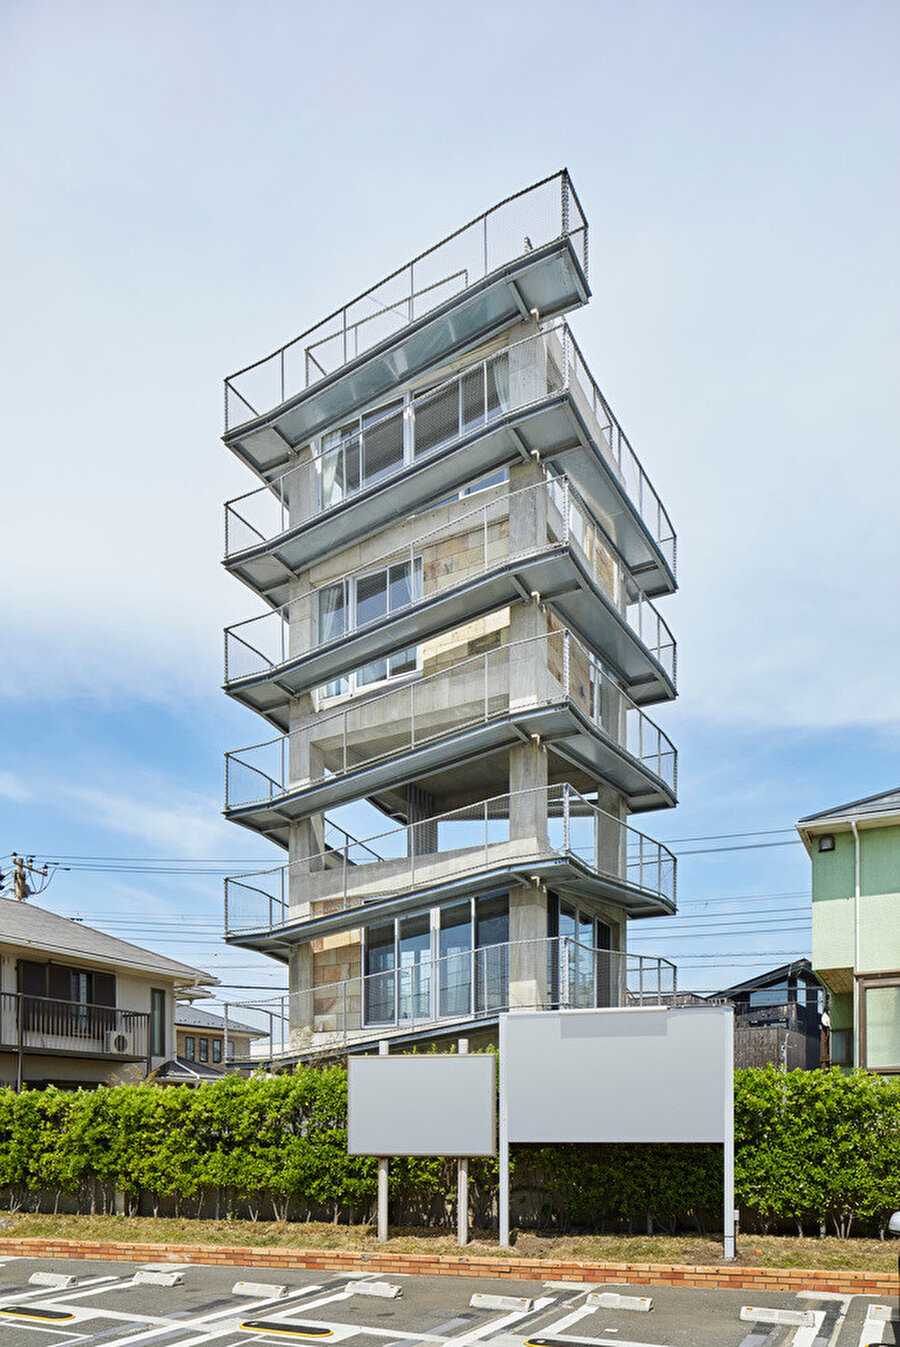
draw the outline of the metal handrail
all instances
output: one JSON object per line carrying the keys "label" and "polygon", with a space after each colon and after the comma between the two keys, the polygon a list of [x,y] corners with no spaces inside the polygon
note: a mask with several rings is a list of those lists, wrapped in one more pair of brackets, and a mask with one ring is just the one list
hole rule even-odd
{"label": "metal handrail", "polygon": [[313,1033],[306,1041],[305,1051],[348,1041],[351,1034],[359,1042],[382,1037],[386,1029],[405,1031],[474,1020],[490,1020],[509,1010],[585,1009],[607,1006],[670,1005],[677,999],[677,968],[667,959],[596,948],[565,935],[520,941],[505,941],[437,957],[428,957],[415,964],[314,986],[289,993],[291,1024]]}
{"label": "metal handrail", "polygon": [[[332,710],[314,713],[290,733],[226,753],[226,808],[271,802],[302,783],[290,780],[290,745],[302,737],[331,743],[334,761],[326,766],[323,756],[320,779],[390,758],[445,736],[449,731],[484,724],[514,712],[565,701],[586,716],[618,748],[675,792],[677,785],[677,754],[673,744],[653,720],[604,672],[593,654],[566,629],[508,643],[449,665],[425,677],[402,681],[398,686],[366,696],[349,697]],[[427,728],[417,721],[416,701],[423,702],[433,688],[452,679],[457,706],[452,710],[452,721]],[[514,694],[509,674],[514,656],[543,647],[543,660],[534,661],[536,674],[524,699]],[[408,739],[405,751],[394,742],[377,749],[380,740],[371,733],[378,723],[396,735],[400,725],[407,725]],[[236,794],[236,776],[248,772],[259,794]],[[365,719],[363,742],[353,742],[357,730],[351,721]]]}
{"label": "metal handrail", "polygon": [[[472,425],[485,426],[510,411],[522,409],[551,393],[571,390],[587,416],[597,443],[624,492],[675,574],[678,548],[673,527],[657,493],[591,373],[567,322],[558,319],[536,335],[531,335],[462,367],[440,384],[411,395],[408,404],[382,418],[373,427],[382,435],[393,425],[397,439],[409,445],[414,458],[428,455],[415,453],[418,415],[426,413],[440,395],[464,384],[480,372],[483,387],[482,408]],[[363,460],[366,430],[358,429],[306,458],[266,484],[230,499],[225,506],[225,561],[260,543],[271,543],[319,511],[323,462],[340,460],[342,482],[355,478],[359,485],[341,494],[342,503],[363,489],[369,481]],[[529,345],[558,357],[547,365],[539,391],[527,390],[516,399],[508,389],[505,399],[492,399],[490,391],[494,371]],[[274,510],[274,519],[262,524],[247,518],[250,500],[268,512]],[[405,448],[402,462],[378,475],[380,481],[409,470],[408,454]],[[454,438],[468,431],[462,412]],[[298,515],[298,501],[302,496],[306,501],[306,514]]]}
{"label": "metal handrail", "polygon": [[[440,879],[453,881],[505,864],[546,859],[576,860],[599,874],[675,906],[677,859],[666,847],[608,813],[568,784],[509,793],[357,840],[350,839],[343,850],[330,848],[279,867],[228,877],[225,881],[225,934],[272,931],[334,911],[361,907],[383,896],[376,891],[380,881],[388,894],[432,886]],[[533,837],[513,837],[510,820],[516,813],[535,814],[546,822]]]}
{"label": "metal handrail", "polygon": [[[225,378],[225,432],[268,412],[424,315],[500,267],[559,237],[580,241],[580,263],[586,277],[588,268],[588,225],[566,169],[505,198],[291,341]],[[253,379],[262,378],[266,392],[264,405],[254,405],[249,386]],[[504,248],[500,233],[504,224],[514,224],[510,244]],[[527,197],[536,208],[522,218],[518,211]],[[537,212],[549,206],[545,220]]]}
{"label": "metal handrail", "polygon": [[[302,646],[304,656],[331,643],[332,638],[315,637],[321,593],[340,583],[345,585],[378,569],[404,564],[409,566],[410,592],[409,602],[391,610],[391,618],[459,583],[471,584],[498,565],[515,562],[541,552],[554,542],[576,550],[617,608],[624,602],[624,617],[636,635],[674,678],[675,639],[652,601],[628,584],[628,573],[610,539],[595,520],[583,499],[564,475],[546,475],[542,482],[491,499],[419,534],[407,544],[373,558],[264,613],[227,626],[224,633],[225,684],[259,674],[275,673],[292,661],[290,634],[291,624],[305,624]],[[505,545],[495,535],[499,525],[510,518],[515,505],[546,497],[546,539],[515,550],[508,532]],[[477,533],[480,539],[481,567],[433,565],[430,572],[425,564],[427,551],[444,540]],[[341,636],[360,633],[386,620],[381,615],[345,630]],[[422,563],[421,593],[414,584],[417,562]]]}

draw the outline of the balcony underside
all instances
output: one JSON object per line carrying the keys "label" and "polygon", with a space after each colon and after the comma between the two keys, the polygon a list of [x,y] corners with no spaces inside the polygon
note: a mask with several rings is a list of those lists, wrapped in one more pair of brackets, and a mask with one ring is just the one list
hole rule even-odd
{"label": "balcony underside", "polygon": [[452,808],[502,793],[508,788],[508,750],[515,745],[539,737],[551,756],[551,785],[567,781],[585,794],[595,790],[598,780],[609,783],[622,793],[632,814],[675,805],[675,791],[646,765],[631,757],[569,701],[560,704],[503,715],[478,726],[453,732],[410,751],[406,750],[353,770],[300,785],[268,800],[226,808],[224,816],[287,847],[291,823],[364,797],[390,816],[403,817],[408,804],[402,788],[413,782],[438,798],[454,801]]}
{"label": "balcony underside", "polygon": [[520,321],[529,319],[534,309],[544,318],[560,315],[587,302],[591,293],[571,240],[562,237],[498,269],[399,332],[273,410],[226,433],[223,441],[263,478],[275,476],[288,465],[290,449],[307,442],[322,429],[341,420],[383,396]]}
{"label": "balcony underside", "polygon": [[422,600],[399,613],[383,617],[377,626],[368,625],[263,673],[229,681],[224,688],[231,697],[260,714],[281,730],[288,730],[290,699],[391,654],[411,647],[512,604],[529,601],[536,592],[607,666],[617,674],[633,701],[643,706],[675,697],[674,683],[656,658],[638,638],[573,549],[559,544],[542,553],[502,563],[472,580]]}
{"label": "balcony underside", "polygon": [[[61,1047],[42,1045],[37,1042],[25,1041],[22,1047],[23,1056],[27,1059],[35,1057],[50,1058],[75,1058],[94,1061],[104,1061],[112,1065],[136,1062],[146,1063],[147,1058],[146,1052],[111,1053],[99,1045],[94,1046],[77,1044],[69,1047]],[[0,1053],[16,1054],[18,1050],[16,1043],[0,1043]]]}
{"label": "balcony underside", "polygon": [[501,864],[429,885],[404,883],[402,878],[394,877],[389,893],[312,919],[292,922],[271,930],[226,933],[228,943],[255,950],[287,962],[291,948],[328,935],[358,929],[361,924],[392,917],[419,908],[530,884],[535,877],[548,888],[561,895],[611,904],[625,910],[630,919],[671,915],[676,911],[674,903],[654,892],[644,890],[624,880],[601,874],[571,854],[543,855],[535,849],[533,856],[522,855],[516,864]]}
{"label": "balcony underside", "polygon": [[674,592],[676,585],[671,570],[620,483],[603,450],[590,433],[572,395],[557,391],[524,410],[507,413],[484,428],[400,467],[397,471],[268,541],[232,554],[225,561],[226,568],[276,608],[290,599],[290,581],[313,564],[371,536],[453,494],[473,482],[515,462],[528,461],[534,452],[557,465],[568,477],[616,545],[625,562],[649,596]]}

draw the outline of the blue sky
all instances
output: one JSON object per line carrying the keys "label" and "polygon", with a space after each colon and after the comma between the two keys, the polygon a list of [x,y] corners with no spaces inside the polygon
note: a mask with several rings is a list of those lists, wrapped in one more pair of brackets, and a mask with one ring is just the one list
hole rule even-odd
{"label": "blue sky", "polygon": [[897,6],[877,3],[569,3],[331,3],[7,2],[0,12],[0,117],[5,181],[0,236],[4,302],[0,360],[5,425],[1,587],[4,641],[0,672],[0,851],[116,859],[58,874],[42,902],[219,973],[235,1000],[282,979],[276,966],[221,944],[221,871],[273,857],[270,847],[220,820],[223,751],[266,735],[220,692],[221,626],[257,611],[250,595],[221,572],[222,501],[252,484],[220,443],[223,376],[288,339],[496,200],[566,163],[591,223],[592,306],[572,322],[590,364],[669,509],[679,534],[680,594],[664,604],[679,641],[680,702],[653,712],[681,748],[679,809],[638,821],[662,840],[757,832],[759,837],[680,843],[682,918],[635,931],[631,945],[675,957],[686,985],[713,987],[808,950],[808,862],[786,831],[802,814],[900,782],[896,523],[900,462],[897,452]]}

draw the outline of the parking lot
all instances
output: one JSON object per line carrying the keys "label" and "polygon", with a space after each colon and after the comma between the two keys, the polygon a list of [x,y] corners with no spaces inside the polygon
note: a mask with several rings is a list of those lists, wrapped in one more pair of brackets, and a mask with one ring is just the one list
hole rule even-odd
{"label": "parking lot", "polygon": [[[886,1304],[866,1297],[797,1293],[772,1294],[656,1287],[636,1287],[450,1277],[394,1276],[388,1281],[364,1270],[343,1273],[279,1272],[173,1263],[133,1264],[16,1258],[0,1260],[0,1347],[67,1347],[71,1344],[101,1343],[106,1347],[146,1344],[164,1347],[244,1347],[255,1342],[281,1347],[288,1342],[350,1342],[356,1347],[412,1347],[416,1344],[450,1344],[455,1347],[491,1342],[492,1347],[738,1347],[864,1347],[869,1343],[900,1343]],[[595,1297],[615,1293],[623,1298],[619,1306],[597,1303]],[[640,1308],[650,1294],[652,1309]]]}

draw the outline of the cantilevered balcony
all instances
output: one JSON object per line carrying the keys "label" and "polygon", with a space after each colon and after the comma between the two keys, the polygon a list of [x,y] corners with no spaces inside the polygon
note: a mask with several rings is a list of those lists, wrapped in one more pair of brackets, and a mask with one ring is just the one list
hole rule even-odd
{"label": "cantilevered balcony", "polygon": [[[369,548],[366,562],[344,574],[338,573],[275,610],[227,628],[225,634],[225,689],[232,697],[264,715],[280,729],[288,729],[291,698],[343,677],[363,664],[377,662],[504,607],[540,597],[622,681],[634,701],[642,705],[675,696],[676,648],[670,631],[650,601],[643,597],[566,477],[549,476],[543,483],[509,493],[505,484],[443,506],[398,528],[410,538],[399,547],[398,529],[392,532],[393,552]],[[539,545],[516,547],[517,523],[529,519],[541,537]]]}
{"label": "cantilevered balcony", "polygon": [[285,346],[225,379],[225,442],[261,475],[272,476],[287,462],[291,449],[393,389],[537,312],[548,318],[587,302],[587,224],[565,170],[501,202]]}
{"label": "cantilevered balcony", "polygon": [[508,749],[535,736],[549,749],[553,782],[565,781],[590,792],[599,779],[619,789],[633,812],[674,805],[677,785],[676,751],[668,738],[601,669],[588,650],[569,631],[554,631],[446,664],[438,671],[373,695],[352,697],[306,718],[292,733],[226,755],[226,813],[229,818],[286,845],[291,822],[361,797],[369,797],[388,813],[403,813],[406,796],[398,788],[414,782],[439,799],[453,798],[457,804],[502,792],[508,777]]}
{"label": "cantilevered balcony", "polygon": [[[496,943],[438,957],[425,957],[414,964],[318,985],[307,991],[291,994],[291,1022],[311,1027],[300,1054],[286,1052],[283,1060],[357,1046],[388,1038],[401,1040],[489,1027],[501,1013],[512,1010],[588,1009],[597,1007],[671,1005],[677,996],[677,969],[666,959],[598,948],[568,936]],[[263,1013],[280,1013],[280,1003],[260,1004]]]}
{"label": "cantilevered balcony", "polygon": [[125,1062],[146,1061],[150,1053],[149,1013],[7,992],[0,994],[0,1047],[31,1055],[63,1056]]}
{"label": "cantilevered balcony", "polygon": [[301,462],[272,482],[226,503],[226,567],[276,606],[287,598],[291,579],[310,565],[535,453],[568,477],[646,594],[670,593],[675,587],[676,543],[673,528],[658,497],[591,375],[566,324],[560,324],[477,361],[434,386],[370,414],[334,444],[310,446]]}
{"label": "cantilevered balcony", "polygon": [[[291,946],[415,908],[534,882],[535,877],[556,893],[614,904],[633,917],[659,916],[675,912],[676,860],[665,847],[601,809],[570,786],[564,785],[501,796],[361,840],[349,838],[295,864],[225,880],[225,924],[227,940],[286,959]],[[536,830],[532,836],[517,836],[523,819],[533,821]]]}

